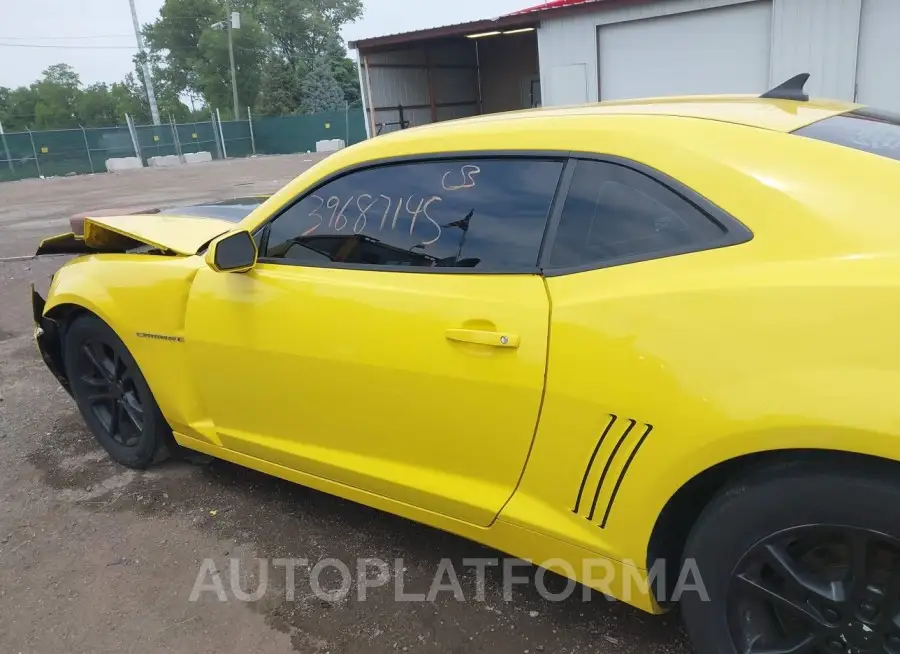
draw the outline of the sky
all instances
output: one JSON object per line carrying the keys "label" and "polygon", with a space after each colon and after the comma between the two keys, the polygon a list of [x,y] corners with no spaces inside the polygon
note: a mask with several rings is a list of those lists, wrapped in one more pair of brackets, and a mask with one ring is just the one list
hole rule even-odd
{"label": "sky", "polygon": [[[51,64],[64,62],[73,66],[86,84],[102,81],[110,83],[120,80],[134,68],[131,59],[134,53],[135,41],[128,0],[0,0],[0,61],[0,86],[12,87],[30,84]],[[365,0],[365,13],[363,18],[343,30],[344,39],[351,40],[498,16],[538,3],[538,0],[377,0]],[[164,0],[135,0],[141,24],[153,22]]]}

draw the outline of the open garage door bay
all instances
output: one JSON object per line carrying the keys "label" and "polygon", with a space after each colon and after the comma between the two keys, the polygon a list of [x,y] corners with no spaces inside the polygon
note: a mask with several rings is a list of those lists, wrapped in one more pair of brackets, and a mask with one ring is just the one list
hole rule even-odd
{"label": "open garage door bay", "polygon": [[540,104],[540,84],[537,41],[534,28],[490,32],[480,38],[455,37],[403,46],[363,55],[363,73],[367,104],[366,109],[370,132],[375,135],[445,120],[533,107]]}

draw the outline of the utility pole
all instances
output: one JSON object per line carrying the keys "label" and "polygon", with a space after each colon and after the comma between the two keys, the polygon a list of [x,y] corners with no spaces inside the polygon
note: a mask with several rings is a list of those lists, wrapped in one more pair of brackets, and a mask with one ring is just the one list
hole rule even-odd
{"label": "utility pole", "polygon": [[239,12],[230,12],[231,5],[229,1],[226,6],[229,13],[227,23],[229,56],[230,62],[230,70],[233,95],[233,120],[239,120],[239,106],[238,91],[237,87],[233,40],[233,29],[240,29],[240,16]]}
{"label": "utility pole", "polygon": [[155,94],[150,69],[145,52],[141,34],[140,27],[134,0],[129,0],[138,50],[141,63],[148,101],[150,107],[151,115],[154,125],[160,125],[161,123]]}

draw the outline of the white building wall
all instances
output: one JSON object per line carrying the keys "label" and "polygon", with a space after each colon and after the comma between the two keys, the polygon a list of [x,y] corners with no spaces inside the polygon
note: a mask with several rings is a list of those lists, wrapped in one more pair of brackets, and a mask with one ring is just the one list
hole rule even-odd
{"label": "white building wall", "polygon": [[763,93],[769,89],[772,5],[771,0],[759,0],[749,3],[682,13],[665,17],[609,24],[599,27],[599,94],[602,101],[662,96],[733,93]]}
{"label": "white building wall", "polygon": [[538,31],[538,43],[543,106],[554,106],[598,101],[597,37],[596,33],[595,16],[590,14],[576,15],[543,22]]}
{"label": "white building wall", "polygon": [[858,102],[879,108],[900,111],[900,72],[897,67],[900,62],[900,0],[863,0],[862,17],[860,28],[860,49],[858,57],[857,98]]}
{"label": "white building wall", "polygon": [[802,72],[809,72],[812,76],[806,88],[809,95],[852,101],[855,95],[858,43],[859,45],[861,0],[775,0],[773,11],[773,44],[771,74],[770,80],[774,85]]}
{"label": "white building wall", "polygon": [[[810,72],[812,77],[806,89],[813,95],[849,100],[854,98],[856,86],[857,57],[860,34],[860,14],[861,0],[773,0],[770,69],[770,86],[775,85],[801,72]],[[660,0],[604,9],[600,3],[596,12],[585,12],[543,21],[538,32],[543,97],[545,106],[599,101],[597,27],[609,24],[738,4],[754,0]]]}
{"label": "white building wall", "polygon": [[[755,0],[660,0],[656,2],[627,5],[576,14],[542,22],[538,32],[538,40],[541,70],[543,104],[547,106],[598,101],[599,91],[597,28],[602,25],[738,4]],[[585,92],[580,91],[583,80]]]}

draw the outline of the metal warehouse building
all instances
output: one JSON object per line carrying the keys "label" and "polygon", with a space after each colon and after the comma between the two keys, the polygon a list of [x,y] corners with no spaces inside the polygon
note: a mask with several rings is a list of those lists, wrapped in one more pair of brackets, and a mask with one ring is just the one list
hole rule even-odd
{"label": "metal warehouse building", "polygon": [[685,94],[762,92],[802,71],[813,75],[806,89],[813,95],[860,102],[900,111],[900,0],[558,0],[498,18],[361,40],[350,44],[359,54],[361,82],[369,135],[448,119],[539,106],[561,105],[639,97]]}

